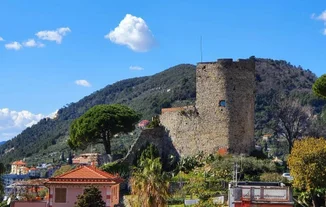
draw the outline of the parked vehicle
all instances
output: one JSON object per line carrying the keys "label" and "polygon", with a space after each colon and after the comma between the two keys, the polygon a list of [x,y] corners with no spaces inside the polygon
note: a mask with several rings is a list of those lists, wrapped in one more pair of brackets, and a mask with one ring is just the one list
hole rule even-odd
{"label": "parked vehicle", "polygon": [[292,182],[293,178],[290,174],[291,173],[283,173],[282,176],[283,177],[287,178],[290,182],[291,180]]}

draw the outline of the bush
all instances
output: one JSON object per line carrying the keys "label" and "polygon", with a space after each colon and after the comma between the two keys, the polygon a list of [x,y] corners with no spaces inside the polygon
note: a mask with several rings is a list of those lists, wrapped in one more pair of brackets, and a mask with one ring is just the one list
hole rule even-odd
{"label": "bush", "polygon": [[[178,166],[179,170],[187,174],[197,167],[203,167],[206,160],[204,160],[204,155],[201,153],[198,154],[198,155],[191,157],[191,156],[183,158],[179,161]],[[212,158],[209,159],[213,160]]]}
{"label": "bush", "polygon": [[101,166],[101,170],[113,174],[117,174],[121,175],[119,176],[125,178],[129,176],[130,170],[130,169],[128,165],[121,162],[111,162],[113,163],[108,163]]}
{"label": "bush", "polygon": [[153,119],[149,124],[147,127],[148,128],[154,128],[160,126],[160,120],[158,116],[155,116],[151,119]]}
{"label": "bush", "polygon": [[133,165],[139,167],[140,162],[144,160],[146,160],[146,158],[153,159],[159,157],[160,157],[158,149],[156,146],[147,142],[141,148],[137,150],[135,157],[133,161]]}
{"label": "bush", "polygon": [[214,204],[212,200],[213,199],[209,199],[207,200],[200,200],[199,203],[194,205],[194,207],[217,207],[221,206],[221,207],[225,205],[221,204]]}
{"label": "bush", "polygon": [[243,177],[244,175],[244,180],[249,181],[256,181],[260,179],[260,175],[263,173],[270,172],[276,172],[276,165],[269,160],[261,160],[254,157],[247,157],[242,160],[242,166],[241,173]]}
{"label": "bush", "polygon": [[268,157],[263,151],[259,150],[255,150],[257,149],[253,150],[250,154],[251,157],[256,157],[258,159],[267,159]]}
{"label": "bush", "polygon": [[262,175],[261,173],[260,180],[260,181],[267,182],[282,182],[283,178],[280,174],[276,173],[263,173]]}
{"label": "bush", "polygon": [[260,180],[260,176],[262,173],[271,172],[277,172],[277,169],[275,163],[274,163],[269,160],[264,160],[258,159],[255,157],[226,157],[218,159],[212,163],[212,167],[218,177],[223,178],[226,180],[231,180],[232,178],[232,171],[234,168],[237,162],[238,166],[239,179],[245,181],[258,181]]}
{"label": "bush", "polygon": [[184,199],[182,198],[170,198],[168,201],[168,205],[180,205],[184,203]]}
{"label": "bush", "polygon": [[2,201],[4,202],[0,202],[0,207],[9,207],[9,205],[7,205],[7,201]]}

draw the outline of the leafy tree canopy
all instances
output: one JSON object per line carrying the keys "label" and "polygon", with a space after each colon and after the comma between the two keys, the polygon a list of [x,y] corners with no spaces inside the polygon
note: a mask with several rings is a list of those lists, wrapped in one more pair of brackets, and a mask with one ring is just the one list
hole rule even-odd
{"label": "leafy tree canopy", "polygon": [[314,82],[316,83],[314,83],[312,88],[314,93],[318,96],[321,97],[326,98],[326,74],[323,75]]}
{"label": "leafy tree canopy", "polygon": [[294,146],[291,153],[289,157],[288,163],[290,170],[291,174],[294,178],[293,186],[297,188],[309,191],[319,188],[326,188],[326,140],[322,138],[317,139],[315,138],[307,138],[300,141],[295,141]]}
{"label": "leafy tree canopy", "polygon": [[75,204],[75,207],[105,207],[105,203],[102,198],[101,191],[97,188],[93,186],[90,187],[85,189],[84,190],[83,194],[79,195],[78,194],[77,200]]}
{"label": "leafy tree canopy", "polygon": [[294,142],[294,146],[288,160],[288,164],[290,169],[291,174],[294,178],[293,186],[311,195],[313,206],[319,206],[318,197],[320,190],[326,188],[326,167],[325,169],[326,161],[326,140],[322,138],[306,138],[306,139]]}
{"label": "leafy tree canopy", "polygon": [[102,170],[112,174],[119,174],[119,176],[123,178],[128,179],[130,175],[130,169],[131,167],[129,165],[122,162],[114,161],[116,162],[110,162],[105,164],[100,167],[101,169]]}
{"label": "leafy tree canopy", "polygon": [[84,114],[79,118],[73,121],[70,127],[70,137],[68,141],[69,146],[73,149],[79,148],[84,149],[86,148],[88,144],[93,144],[102,143],[104,146],[107,154],[111,154],[111,148],[110,139],[115,135],[119,133],[124,133],[131,132],[135,127],[136,122],[138,122],[140,118],[140,115],[130,108],[124,105],[118,104],[100,104],[102,105],[97,105],[91,108]]}

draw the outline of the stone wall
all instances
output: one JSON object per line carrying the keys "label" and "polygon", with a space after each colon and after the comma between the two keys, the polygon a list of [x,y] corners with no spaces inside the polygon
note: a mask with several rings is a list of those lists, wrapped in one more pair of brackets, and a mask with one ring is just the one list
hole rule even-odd
{"label": "stone wall", "polygon": [[254,134],[254,106],[255,96],[254,92],[255,82],[255,63],[251,60],[240,60],[235,62],[231,59],[221,59],[216,62],[200,63],[197,65],[196,76],[196,106],[172,109],[162,109],[160,120],[172,142],[177,152],[182,156],[194,155],[201,151],[205,153],[215,153],[221,148],[227,148],[229,152],[237,154],[242,153],[248,153],[252,150]]}
{"label": "stone wall", "polygon": [[170,138],[163,127],[154,127],[156,128],[148,129],[144,129],[141,133],[140,135],[131,146],[127,154],[123,159],[122,162],[130,164],[133,163],[134,160],[139,150],[148,143],[149,144],[150,143],[156,146],[159,151],[161,158],[161,159],[166,160],[171,155],[175,156],[178,159],[179,155],[176,151],[172,143]]}
{"label": "stone wall", "polygon": [[198,154],[201,150],[204,151],[207,146],[203,144],[200,140],[202,136],[201,135],[204,131],[199,123],[203,120],[199,117],[195,108],[196,107],[186,107],[181,110],[175,111],[166,111],[161,113],[160,120],[161,124],[166,130],[166,132],[171,139],[172,143],[179,155],[186,156]]}

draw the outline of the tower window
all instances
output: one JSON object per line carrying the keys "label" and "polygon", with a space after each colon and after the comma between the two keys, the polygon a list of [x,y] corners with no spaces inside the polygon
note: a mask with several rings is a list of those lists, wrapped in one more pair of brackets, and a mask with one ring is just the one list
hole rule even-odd
{"label": "tower window", "polygon": [[222,107],[226,107],[226,101],[225,100],[221,100],[220,102],[219,100],[219,106]]}

